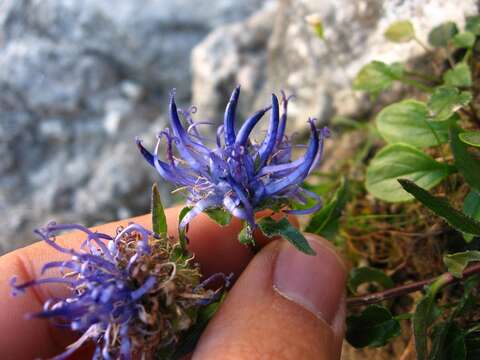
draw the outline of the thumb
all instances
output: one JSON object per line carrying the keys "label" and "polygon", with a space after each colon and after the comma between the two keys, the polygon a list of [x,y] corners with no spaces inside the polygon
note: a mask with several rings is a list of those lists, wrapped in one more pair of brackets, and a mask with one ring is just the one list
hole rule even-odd
{"label": "thumb", "polygon": [[307,239],[317,255],[311,256],[301,253],[284,240],[272,242],[256,255],[237,281],[224,303],[202,336],[193,357],[194,360],[217,359],[339,359],[344,332],[345,308],[344,289],[346,277],[346,267],[331,245],[326,240],[307,233]]}

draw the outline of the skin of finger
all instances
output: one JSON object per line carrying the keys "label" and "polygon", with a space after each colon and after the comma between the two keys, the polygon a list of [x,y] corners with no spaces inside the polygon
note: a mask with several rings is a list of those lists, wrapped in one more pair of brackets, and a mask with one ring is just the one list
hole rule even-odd
{"label": "skin of finger", "polygon": [[232,359],[306,359],[324,360],[340,359],[341,341],[343,337],[344,310],[339,311],[331,327],[304,308],[286,299],[273,290],[272,283],[273,270],[279,247],[281,241],[274,241],[263,249],[250,263],[240,277],[227,297],[224,303],[203,334],[194,354],[193,360],[216,359],[228,360]]}
{"label": "skin of finger", "polygon": [[[67,294],[68,290],[63,286],[52,286],[38,287],[29,289],[25,295],[14,298],[10,297],[11,289],[9,282],[13,275],[17,275],[19,283],[40,277],[40,268],[48,261],[65,259],[69,256],[60,253],[41,241],[32,245],[0,257],[0,295],[0,309],[9,309],[0,312],[0,328],[5,335],[0,338],[0,349],[7,349],[3,355],[5,359],[10,356],[15,359],[51,356],[60,352],[76,338],[69,332],[52,327],[48,321],[36,319],[27,321],[23,315],[40,311],[45,300],[54,296],[61,296]],[[211,220],[206,215],[200,214],[191,224],[188,234],[191,241],[189,248],[195,255],[202,267],[202,273],[207,276],[219,272],[239,274],[246,265],[253,255],[247,247],[238,243],[237,236],[242,224],[235,218],[230,225],[222,228]],[[119,226],[126,226],[130,222],[135,222],[151,229],[151,218],[149,214],[134,218],[102,225],[92,229],[109,234],[113,234]],[[57,238],[58,243],[67,248],[78,248],[84,237],[78,232],[71,232]],[[177,237],[178,217],[181,207],[177,207],[166,210],[168,226],[172,236]]]}

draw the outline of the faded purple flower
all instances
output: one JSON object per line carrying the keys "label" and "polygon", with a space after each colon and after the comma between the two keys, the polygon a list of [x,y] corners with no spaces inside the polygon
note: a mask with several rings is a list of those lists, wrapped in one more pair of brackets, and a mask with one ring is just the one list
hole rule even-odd
{"label": "faded purple flower", "polygon": [[[200,274],[197,266],[192,264],[192,258],[175,255],[173,244],[167,239],[162,239],[137,224],[131,224],[124,228],[120,228],[114,237],[102,233],[94,232],[80,225],[74,224],[58,225],[50,222],[44,229],[36,230],[37,234],[48,244],[60,252],[65,253],[71,256],[70,260],[50,262],[44,265],[42,272],[53,269],[60,269],[60,276],[43,278],[16,285],[16,278],[12,279],[12,283],[14,295],[32,286],[51,283],[62,283],[68,285],[72,290],[71,296],[63,299],[50,299],[44,305],[43,311],[29,316],[40,318],[52,318],[58,320],[60,325],[69,327],[84,334],[55,359],[65,359],[87,341],[92,340],[96,344],[95,359],[129,359],[137,357],[143,359],[153,359],[160,350],[176,344],[180,333],[193,325],[195,309],[213,300],[217,293],[206,289],[200,281]],[[77,230],[85,233],[85,239],[79,251],[63,247],[55,241],[55,235],[62,230]]]}
{"label": "faded purple flower", "polygon": [[[317,195],[301,187],[303,181],[321,159],[324,139],[328,134],[328,128],[318,129],[313,119],[307,120],[310,127],[310,139],[302,157],[292,161],[292,151],[295,145],[285,133],[288,99],[282,91],[283,111],[280,116],[279,102],[276,96],[272,93],[272,104],[249,117],[237,131],[235,125],[235,113],[241,87],[237,87],[233,92],[225,110],[224,124],[217,129],[216,145],[210,148],[205,145],[207,139],[201,138],[197,126],[207,123],[193,121],[188,111],[180,111],[188,124],[182,125],[172,92],[170,99],[169,112],[171,129],[167,129],[159,134],[156,147],[153,153],[144,148],[141,141],[137,139],[137,144],[143,156],[158,172],[164,179],[180,188],[188,191],[188,205],[194,207],[183,219],[179,227],[184,228],[194,217],[203,211],[215,208],[222,208],[239,218],[247,221],[251,228],[256,226],[254,213],[262,208],[271,207],[277,208],[288,205],[295,201],[305,204],[308,197],[316,199],[316,203],[311,209],[303,210],[289,211],[293,213],[312,213],[321,207],[321,200]],[[257,143],[251,137],[252,130],[267,111],[270,111],[270,122],[266,135],[262,141]],[[166,160],[161,160],[158,153],[163,138],[166,144]]]}

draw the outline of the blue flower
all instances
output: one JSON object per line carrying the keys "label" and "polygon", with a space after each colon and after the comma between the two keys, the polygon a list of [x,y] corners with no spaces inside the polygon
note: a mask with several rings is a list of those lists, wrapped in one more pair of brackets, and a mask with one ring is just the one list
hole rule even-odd
{"label": "blue flower", "polygon": [[[311,213],[321,208],[321,200],[317,195],[301,187],[302,182],[321,160],[324,140],[328,135],[328,128],[318,129],[313,119],[309,119],[310,138],[304,154],[296,160],[292,160],[292,151],[295,146],[285,132],[286,127],[288,99],[282,91],[283,109],[281,116],[277,97],[273,93],[271,105],[256,112],[246,120],[237,132],[235,125],[235,114],[241,88],[236,86],[225,109],[224,122],[217,130],[216,145],[210,148],[205,145],[207,140],[201,137],[197,128],[202,122],[194,122],[188,111],[181,111],[188,124],[187,129],[181,122],[175,101],[173,91],[170,98],[169,111],[171,129],[167,129],[159,134],[157,144],[153,153],[147,150],[137,138],[137,144],[141,153],[148,162],[168,182],[188,191],[188,205],[194,207],[183,219],[180,225],[181,230],[198,214],[211,208],[223,208],[234,216],[246,221],[251,227],[255,227],[255,212],[263,208],[288,206],[295,201],[305,204],[309,196],[317,201],[312,208],[305,210],[290,210],[291,213]],[[267,111],[270,111],[270,121],[266,135],[261,142],[255,142],[251,137],[252,130]],[[158,153],[160,145],[164,138],[166,143],[166,160],[161,160]]]}
{"label": "blue flower", "polygon": [[[199,284],[200,276],[197,265],[191,265],[191,257],[173,257],[173,244],[167,239],[160,239],[150,231],[137,224],[130,224],[124,228],[120,228],[114,237],[102,233],[94,232],[80,225],[74,224],[58,225],[50,222],[44,229],[36,230],[37,234],[48,244],[60,252],[70,255],[70,260],[50,262],[43,266],[42,273],[51,269],[60,269],[61,276],[37,279],[21,284],[16,284],[16,278],[11,279],[14,295],[32,286],[51,283],[67,284],[72,290],[71,295],[64,299],[51,299],[46,302],[43,311],[30,315],[39,318],[51,318],[60,320],[62,324],[84,334],[55,359],[65,359],[90,339],[96,344],[95,359],[130,359],[135,357],[149,359],[154,357],[160,349],[175,345],[181,332],[193,325],[195,308],[214,300],[217,294],[211,290],[205,290],[203,282]],[[55,241],[55,235],[62,230],[77,230],[83,232],[86,238],[79,251],[63,247]]]}

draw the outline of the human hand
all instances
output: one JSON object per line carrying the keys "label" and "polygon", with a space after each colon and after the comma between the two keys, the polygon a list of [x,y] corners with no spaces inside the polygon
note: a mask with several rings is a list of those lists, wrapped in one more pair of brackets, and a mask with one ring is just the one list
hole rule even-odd
{"label": "human hand", "polygon": [[[205,215],[201,215],[191,222],[189,233],[190,248],[201,265],[202,273],[206,276],[219,272],[241,274],[218,312],[210,323],[202,336],[192,357],[198,359],[339,359],[344,334],[345,304],[343,292],[346,275],[345,266],[330,244],[317,236],[307,235],[308,240],[316,252],[316,256],[304,255],[283,240],[272,241],[253,257],[250,250],[236,241],[241,224],[235,220],[227,227],[219,227]],[[63,255],[42,242],[35,244],[0,257],[0,351],[3,359],[29,359],[54,356],[64,351],[65,347],[75,340],[76,335],[67,330],[56,327],[46,320],[26,320],[24,314],[40,311],[46,299],[65,295],[69,289],[56,285],[35,287],[28,290],[25,296],[11,297],[10,278],[16,274],[20,283],[40,276],[39,272],[45,262],[61,259]],[[99,226],[94,229],[112,235],[118,227],[132,221],[151,228],[150,215],[135,218]],[[57,241],[68,247],[78,247],[83,237],[74,232],[57,237]],[[169,229],[176,229],[180,207],[166,210]],[[74,358],[86,359],[91,357],[91,349],[81,349]]]}

